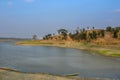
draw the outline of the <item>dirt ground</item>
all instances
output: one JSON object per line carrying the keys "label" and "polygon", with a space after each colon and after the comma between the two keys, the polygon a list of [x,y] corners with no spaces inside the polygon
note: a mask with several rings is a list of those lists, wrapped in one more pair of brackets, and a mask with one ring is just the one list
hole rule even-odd
{"label": "dirt ground", "polygon": [[87,79],[83,78],[85,79],[81,78],[75,78],[62,76],[58,76],[46,74],[42,74],[38,73],[34,74],[30,73],[23,73],[9,70],[0,69],[0,80],[109,80],[107,79]]}

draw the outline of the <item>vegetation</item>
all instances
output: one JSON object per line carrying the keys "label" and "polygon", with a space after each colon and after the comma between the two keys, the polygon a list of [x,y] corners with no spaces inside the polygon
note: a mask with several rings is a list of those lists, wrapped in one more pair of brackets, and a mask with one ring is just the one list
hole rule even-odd
{"label": "vegetation", "polygon": [[108,27],[105,28],[107,29],[95,29],[95,27],[92,27],[92,29],[89,28],[91,27],[87,27],[87,29],[83,28],[83,29],[76,28],[78,29],[74,31],[76,32],[69,32],[69,31],[65,29],[61,29],[57,30],[58,32],[57,36],[56,34],[51,35],[53,34],[48,34],[43,37],[43,40],[37,40],[37,36],[35,35],[33,36],[33,40],[28,40],[16,43],[18,44],[27,45],[27,44],[34,45],[39,45],[52,46],[67,47],[80,49],[87,50],[93,52],[98,53],[102,55],[118,57],[120,57],[120,53],[119,49],[120,45],[120,27],[112,27],[108,26]]}
{"label": "vegetation", "polygon": [[24,41],[16,43],[19,44],[34,44],[32,45],[36,44],[35,45],[39,44],[37,45],[41,44],[45,44],[49,45],[47,44],[52,45],[54,43],[51,42],[45,41],[33,40],[35,41],[30,40],[26,40]]}
{"label": "vegetation", "polygon": [[62,40],[66,40],[67,39],[67,35],[68,31],[65,29],[59,29],[58,31],[58,35],[59,34],[63,36],[62,39]]}
{"label": "vegetation", "polygon": [[48,34],[46,35],[44,35],[46,36],[42,38],[45,40],[52,39],[52,34]]}
{"label": "vegetation", "polygon": [[[120,31],[120,27],[114,27],[114,28],[110,26],[108,26],[108,28],[107,26],[105,30],[103,29],[95,29],[95,27],[92,27],[91,31],[90,29],[89,31],[89,27],[87,27],[87,31],[85,28],[81,29],[77,28],[77,31],[76,29],[75,33],[70,32],[69,34],[68,34],[68,30],[64,29],[59,29],[58,32],[59,35],[62,35],[62,40],[67,40],[68,35],[69,37],[74,41],[84,41],[82,40],[89,42],[93,40],[95,40],[99,38],[106,38],[104,37],[108,34],[106,33],[109,33],[109,36],[113,36],[110,38],[117,39],[119,38]],[[49,38],[53,37],[55,36],[52,36]]]}
{"label": "vegetation", "polygon": [[109,27],[106,27],[106,31],[112,32],[110,31],[112,31],[112,27],[111,26],[107,26]]}
{"label": "vegetation", "polygon": [[37,40],[37,35],[33,35],[33,40]]}

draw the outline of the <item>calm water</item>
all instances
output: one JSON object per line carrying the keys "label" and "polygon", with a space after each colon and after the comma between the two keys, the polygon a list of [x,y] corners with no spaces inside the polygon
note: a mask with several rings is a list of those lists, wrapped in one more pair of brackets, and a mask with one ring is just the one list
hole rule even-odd
{"label": "calm water", "polygon": [[13,69],[16,69],[23,72],[34,72],[49,73],[53,74],[62,75],[74,73],[80,73],[79,77],[92,77],[109,78],[120,79],[120,59],[117,59],[106,57],[96,55],[92,55],[88,52],[83,51],[74,49],[61,48],[55,47],[51,47],[33,46],[14,46],[13,43],[8,42],[6,43],[0,42],[0,67],[5,67]]}

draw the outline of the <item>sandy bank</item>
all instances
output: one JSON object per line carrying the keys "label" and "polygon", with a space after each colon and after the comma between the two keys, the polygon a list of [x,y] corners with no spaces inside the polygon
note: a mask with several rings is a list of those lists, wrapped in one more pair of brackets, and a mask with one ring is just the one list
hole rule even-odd
{"label": "sandy bank", "polygon": [[11,70],[7,69],[0,68],[0,80],[109,80],[107,79],[89,79],[85,78],[87,79],[83,78],[73,78],[62,76],[58,76],[46,74],[42,74],[38,73],[34,74],[30,73],[23,73]]}

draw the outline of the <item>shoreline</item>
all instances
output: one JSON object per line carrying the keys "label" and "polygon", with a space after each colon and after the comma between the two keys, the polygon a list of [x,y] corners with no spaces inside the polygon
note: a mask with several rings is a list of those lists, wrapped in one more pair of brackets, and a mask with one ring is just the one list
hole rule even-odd
{"label": "shoreline", "polygon": [[[56,41],[58,42],[50,41],[46,41],[48,40],[44,41],[36,41],[38,42],[34,41],[26,42],[27,41],[23,42],[25,41],[19,42],[18,42],[14,45],[19,46],[48,46],[57,47],[68,48],[77,49],[90,52],[91,53],[95,53],[93,54],[100,55],[110,57],[120,58],[120,50],[112,48],[111,50],[111,48],[107,48],[105,47],[106,45],[105,46],[97,45],[96,44],[92,45],[89,43],[78,42],[74,42],[72,41],[68,42],[62,41],[64,42],[60,41],[62,42]],[[109,47],[108,45],[107,47]]]}
{"label": "shoreline", "polygon": [[68,76],[67,75],[65,76],[55,75],[51,74],[43,73],[27,73],[14,70],[7,68],[0,68],[0,80],[112,80],[108,78],[83,78],[71,76],[72,75]]}
{"label": "shoreline", "polygon": [[77,78],[62,76],[56,75],[44,73],[28,73],[22,72],[15,70],[14,70],[7,68],[0,68],[0,80],[79,80],[81,79]]}

